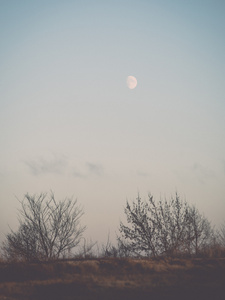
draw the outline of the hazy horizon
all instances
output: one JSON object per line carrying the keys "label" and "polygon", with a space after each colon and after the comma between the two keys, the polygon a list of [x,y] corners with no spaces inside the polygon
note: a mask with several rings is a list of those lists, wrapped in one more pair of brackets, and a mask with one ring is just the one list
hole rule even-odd
{"label": "hazy horizon", "polygon": [[[126,1],[26,1],[2,0],[0,4],[0,155],[0,241],[8,230],[8,225],[16,229],[17,208],[19,204],[16,198],[22,199],[25,193],[36,194],[52,190],[58,200],[73,196],[84,209],[82,224],[88,225],[84,237],[105,243],[109,231],[113,239],[124,214],[123,209],[127,200],[133,201],[139,192],[144,200],[150,192],[156,199],[169,198],[177,192],[189,203],[193,203],[213,224],[218,225],[225,220],[225,83],[225,1],[158,1],[154,0]],[[138,83],[136,88],[128,89],[126,82],[128,76],[135,76]]]}

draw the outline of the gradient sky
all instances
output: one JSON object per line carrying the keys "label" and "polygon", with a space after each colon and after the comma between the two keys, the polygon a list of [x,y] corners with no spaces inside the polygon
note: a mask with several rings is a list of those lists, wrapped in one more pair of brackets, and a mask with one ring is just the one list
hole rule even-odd
{"label": "gradient sky", "polygon": [[[142,199],[146,199],[149,192],[158,199],[171,196],[177,190],[182,198],[196,205],[216,226],[225,220],[225,26],[225,1],[215,0],[179,0],[80,1],[0,0],[0,218],[0,240],[8,230],[8,225],[17,228],[18,196],[21,200],[26,192],[33,194],[53,190],[57,200],[74,195],[84,209],[83,224],[88,226],[85,237],[105,243],[109,230],[113,239],[118,228],[120,219],[124,219],[123,209],[126,201],[135,199],[139,190]],[[138,86],[131,91],[126,85],[126,79],[130,74],[138,79]]]}

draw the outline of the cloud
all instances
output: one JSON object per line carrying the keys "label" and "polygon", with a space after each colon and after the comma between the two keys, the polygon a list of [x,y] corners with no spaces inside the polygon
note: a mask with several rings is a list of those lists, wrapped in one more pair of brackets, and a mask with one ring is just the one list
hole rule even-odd
{"label": "cloud", "polygon": [[141,171],[137,171],[137,175],[143,177],[149,177],[150,175],[151,174]]}
{"label": "cloud", "polygon": [[79,171],[75,170],[74,172],[73,170],[72,176],[75,177],[81,178],[85,178],[88,176],[83,173]]}
{"label": "cloud", "polygon": [[88,162],[86,162],[83,166],[83,167],[79,169],[75,167],[74,166],[74,171],[72,172],[72,176],[75,177],[79,178],[83,178],[85,179],[93,175],[96,176],[102,176],[103,174],[103,169],[102,165],[94,163]]}
{"label": "cloud", "polygon": [[58,174],[62,174],[64,171],[67,164],[67,162],[65,156],[54,156],[53,158],[47,159],[43,157],[40,157],[34,160],[26,161],[23,162],[28,166],[28,167],[31,173],[36,176],[44,174],[50,174],[48,173]]}
{"label": "cloud", "polygon": [[95,164],[87,162],[86,165],[88,168],[89,174],[93,174],[99,176],[101,176],[103,173],[103,167],[101,165],[97,164]]}

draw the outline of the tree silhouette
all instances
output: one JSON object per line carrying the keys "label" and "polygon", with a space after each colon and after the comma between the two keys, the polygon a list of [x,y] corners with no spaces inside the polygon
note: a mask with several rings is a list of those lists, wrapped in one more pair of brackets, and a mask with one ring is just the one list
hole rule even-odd
{"label": "tree silhouette", "polygon": [[177,193],[169,201],[165,200],[155,201],[152,195],[148,195],[148,201],[142,201],[139,195],[131,206],[127,200],[125,211],[127,221],[127,225],[125,225],[121,222],[119,228],[121,235],[118,239],[131,254],[135,255],[144,255],[156,257],[156,256],[161,255],[172,256],[184,254],[193,254],[197,255],[207,247],[212,241],[213,235],[213,231],[209,222],[204,216],[200,214],[196,207],[188,205],[187,201],[182,201]]}
{"label": "tree silhouette", "polygon": [[58,258],[78,245],[86,226],[80,226],[80,219],[83,214],[82,209],[77,204],[77,200],[67,198],[63,201],[56,202],[53,192],[47,199],[47,194],[41,193],[39,196],[26,194],[24,198],[21,202],[21,208],[19,211],[19,221],[20,225],[17,232],[11,230],[11,232],[6,236],[6,240],[3,244],[3,250],[5,255],[10,259],[41,260],[46,260]]}

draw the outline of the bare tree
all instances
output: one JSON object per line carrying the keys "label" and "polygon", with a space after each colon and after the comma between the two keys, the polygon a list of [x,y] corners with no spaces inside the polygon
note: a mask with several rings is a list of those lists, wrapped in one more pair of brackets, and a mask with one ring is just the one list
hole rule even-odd
{"label": "bare tree", "polygon": [[201,214],[195,206],[191,206],[193,207],[188,207],[188,219],[186,227],[187,232],[186,233],[187,237],[186,238],[186,245],[188,245],[187,249],[189,254],[194,253],[195,255],[199,255],[200,253],[204,251],[213,244],[214,232],[209,221],[208,220],[205,216]]}
{"label": "bare tree", "polygon": [[17,260],[24,259],[24,258],[29,261],[36,260],[40,255],[40,250],[38,244],[38,236],[37,236],[35,231],[26,224],[21,224],[17,232],[13,232],[11,229],[11,233],[7,235],[6,239],[7,240],[3,242],[3,249],[4,257],[9,260]]}
{"label": "bare tree", "polygon": [[127,200],[125,211],[128,225],[124,225],[121,221],[119,230],[122,236],[118,239],[122,243],[126,242],[126,249],[136,255],[156,256],[161,255],[172,256],[186,253],[190,254],[194,253],[197,255],[199,251],[205,249],[209,245],[212,240],[213,232],[209,222],[194,206],[190,207],[186,201],[182,201],[176,192],[174,199],[173,197],[168,201],[165,199],[158,202],[154,200],[152,195],[149,195],[147,202],[141,200],[140,196],[132,203],[131,207]]}
{"label": "bare tree", "polygon": [[21,202],[21,208],[19,211],[19,220],[20,226],[17,232],[12,231],[6,236],[6,240],[3,245],[3,250],[8,258],[16,257],[19,259],[34,260],[46,260],[58,258],[78,245],[86,226],[80,226],[80,219],[83,214],[83,210],[77,204],[77,200],[69,199],[67,198],[63,201],[56,202],[54,195],[51,191],[50,197],[47,198],[47,194],[33,195],[26,194],[23,200]]}
{"label": "bare tree", "polygon": [[155,232],[157,236],[157,253],[161,255],[165,255],[170,256],[177,255],[182,252],[185,238],[185,229],[187,222],[188,216],[187,218],[188,205],[186,201],[182,201],[176,192],[174,199],[172,196],[170,200],[161,200],[157,203],[153,201],[153,197],[149,195],[149,212],[154,223],[155,228]]}
{"label": "bare tree", "polygon": [[121,221],[119,230],[123,237],[118,238],[119,241],[130,254],[141,256],[139,255],[156,256],[157,254],[157,244],[156,225],[150,213],[150,207],[153,202],[153,198],[151,195],[149,198],[149,202],[143,202],[138,194],[136,201],[132,202],[132,208],[127,200],[125,211],[126,216],[128,225],[124,225]]}
{"label": "bare tree", "polygon": [[220,245],[224,248],[225,248],[225,221],[221,226],[218,232],[218,240]]}
{"label": "bare tree", "polygon": [[82,238],[83,242],[83,243],[80,244],[79,247],[78,253],[74,254],[76,255],[72,257],[75,258],[92,258],[96,256],[96,249],[93,248],[97,247],[97,242],[92,242],[92,240],[87,240],[84,238]]}
{"label": "bare tree", "polygon": [[101,257],[127,257],[128,255],[128,254],[125,249],[123,244],[119,241],[117,239],[117,243],[113,245],[110,240],[110,233],[108,233],[107,241],[106,244],[102,244],[101,251],[99,255]]}

